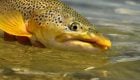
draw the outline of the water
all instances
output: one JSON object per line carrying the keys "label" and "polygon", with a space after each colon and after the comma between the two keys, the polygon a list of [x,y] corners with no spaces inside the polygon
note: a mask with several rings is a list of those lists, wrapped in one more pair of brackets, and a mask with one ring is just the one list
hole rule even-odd
{"label": "water", "polygon": [[140,80],[140,67],[139,69],[140,63],[140,44],[139,46],[140,40],[140,22],[139,24],[140,18],[140,1],[138,0],[87,0],[89,1],[83,0],[63,0],[64,2],[68,4],[75,9],[84,16],[88,18],[93,24],[95,24],[98,31],[103,33],[110,38],[113,44],[112,48],[108,51],[103,53],[94,54],[90,53],[78,52],[65,51],[50,49],[45,49],[37,48],[29,46],[22,45],[16,42],[9,42],[3,41],[2,35],[1,33],[0,44],[0,79],[5,80],[60,80]]}

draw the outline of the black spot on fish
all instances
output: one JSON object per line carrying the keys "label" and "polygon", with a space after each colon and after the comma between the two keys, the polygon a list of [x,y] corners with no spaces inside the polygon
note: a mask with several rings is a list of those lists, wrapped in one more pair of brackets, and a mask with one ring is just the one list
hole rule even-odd
{"label": "black spot on fish", "polygon": [[62,21],[59,21],[59,23],[62,23]]}

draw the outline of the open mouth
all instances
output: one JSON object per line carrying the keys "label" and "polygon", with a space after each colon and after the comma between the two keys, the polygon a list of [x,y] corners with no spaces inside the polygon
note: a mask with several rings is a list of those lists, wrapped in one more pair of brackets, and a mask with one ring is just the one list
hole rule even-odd
{"label": "open mouth", "polygon": [[98,48],[104,50],[106,50],[110,48],[99,44],[98,43],[91,40],[82,40],[74,39],[70,39],[68,40],[67,40],[63,42],[66,46],[70,46],[75,47],[73,46],[77,47],[76,46],[80,48],[91,49],[92,49],[95,48],[93,49]]}
{"label": "open mouth", "polygon": [[82,40],[78,40],[82,42],[91,44],[94,48],[95,47],[106,50],[110,48],[110,47],[103,45],[99,43],[97,43],[99,42],[94,40],[94,39],[84,39]]}
{"label": "open mouth", "polygon": [[80,49],[85,50],[94,50],[96,47],[92,44],[90,43],[77,40],[69,40],[64,42],[63,41],[63,45],[66,47],[69,47],[75,49],[79,49],[82,50]]}
{"label": "open mouth", "polygon": [[58,40],[61,44],[62,43],[67,46],[75,47],[76,45],[76,47],[88,49],[89,47],[90,49],[95,48],[93,49],[98,48],[103,50],[107,50],[111,47],[111,43],[110,40],[109,40],[102,36],[96,35],[91,34],[93,35],[85,34],[80,35],[82,34],[78,35],[74,34],[75,35],[71,34],[72,35],[65,34],[67,35],[62,35],[58,37],[57,38],[57,42]]}

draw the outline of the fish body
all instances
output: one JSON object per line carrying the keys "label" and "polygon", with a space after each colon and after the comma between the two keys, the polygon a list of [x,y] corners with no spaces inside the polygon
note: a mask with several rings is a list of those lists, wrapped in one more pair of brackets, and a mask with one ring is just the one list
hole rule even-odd
{"label": "fish body", "polygon": [[91,50],[95,50],[95,48],[100,49],[105,49],[105,50],[111,47],[111,43],[110,40],[101,35],[102,34],[97,33],[94,27],[86,18],[82,16],[70,7],[59,0],[0,0],[0,29],[9,34],[16,36],[21,36],[29,38],[32,44],[36,43],[34,42],[39,42],[45,46],[46,47],[55,47],[60,48],[82,50],[80,49]]}

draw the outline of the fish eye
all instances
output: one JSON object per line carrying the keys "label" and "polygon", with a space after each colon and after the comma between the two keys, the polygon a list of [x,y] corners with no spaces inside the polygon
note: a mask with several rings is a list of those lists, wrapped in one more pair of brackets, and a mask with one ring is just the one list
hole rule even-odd
{"label": "fish eye", "polygon": [[72,23],[69,27],[69,29],[72,31],[77,31],[79,26],[80,26],[80,24],[76,22]]}

